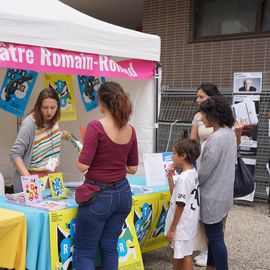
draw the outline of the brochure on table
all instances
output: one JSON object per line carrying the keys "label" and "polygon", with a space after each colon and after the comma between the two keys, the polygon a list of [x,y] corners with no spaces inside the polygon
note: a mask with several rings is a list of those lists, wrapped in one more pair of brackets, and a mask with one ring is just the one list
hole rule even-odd
{"label": "brochure on table", "polygon": [[39,178],[39,182],[40,188],[42,192],[46,189],[46,186],[48,181],[48,177],[46,174],[46,176]]}
{"label": "brochure on table", "polygon": [[32,204],[31,206],[42,210],[50,211],[54,211],[63,209],[67,207],[67,204],[65,202],[49,200],[45,200],[40,202]]}
{"label": "brochure on table", "polygon": [[66,192],[63,179],[62,173],[51,173],[53,174],[48,174],[49,181],[50,185],[50,187],[52,198],[56,199],[63,198],[66,196]]}
{"label": "brochure on table", "polygon": [[42,201],[42,196],[40,187],[38,179],[38,175],[31,175],[29,176],[21,176],[21,179],[24,196],[26,205],[30,206],[34,205],[34,204]]}
{"label": "brochure on table", "polygon": [[[61,173],[55,173],[38,179],[38,175],[21,176],[21,180],[23,189],[23,192],[15,194],[5,194],[8,201],[13,203],[20,204],[37,208],[48,211],[53,211],[63,209],[67,207],[68,203],[62,200],[60,202],[59,200],[55,201],[54,198],[66,198],[66,190],[64,186],[63,178]],[[52,198],[47,200],[48,196],[45,196],[46,190],[46,184],[49,178],[50,185],[50,193],[49,197]],[[46,200],[42,199],[46,197]]]}

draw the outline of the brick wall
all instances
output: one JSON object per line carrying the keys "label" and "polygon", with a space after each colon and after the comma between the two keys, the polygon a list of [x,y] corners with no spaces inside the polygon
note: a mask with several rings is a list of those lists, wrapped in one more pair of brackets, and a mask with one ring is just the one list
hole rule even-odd
{"label": "brick wall", "polygon": [[[191,122],[193,114],[187,113],[194,108],[190,105],[186,106],[185,100],[192,94],[194,101],[196,93],[194,90],[203,82],[209,81],[217,85],[221,91],[229,97],[232,97],[233,81],[233,72],[262,72],[263,76],[259,115],[257,156],[252,157],[256,159],[255,177],[256,181],[256,198],[267,200],[266,187],[269,187],[269,175],[265,169],[265,165],[269,158],[270,154],[268,131],[268,121],[265,117],[270,110],[270,37],[261,37],[219,41],[197,42],[191,42],[192,26],[191,6],[192,0],[144,0],[144,10],[143,31],[149,33],[155,34],[161,37],[162,84],[167,85],[172,89],[177,91],[167,91],[162,94],[161,111],[159,118],[160,126],[158,133],[158,151],[165,151],[168,139],[168,132],[169,128],[168,124],[177,119],[182,119],[183,123],[172,130],[172,138],[180,138],[182,130],[188,130],[192,124],[188,126],[187,122]],[[189,119],[185,119],[188,115]]]}
{"label": "brick wall", "polygon": [[263,88],[270,85],[270,37],[249,38],[233,40],[190,43],[192,20],[190,4],[192,0],[144,0],[144,12],[143,31],[149,33],[156,34],[161,37],[161,61],[163,68],[163,77],[162,84],[168,85],[174,89],[195,89],[202,81],[209,81],[215,83],[222,89],[232,89],[233,85],[233,72],[253,72],[251,71],[263,72]]}

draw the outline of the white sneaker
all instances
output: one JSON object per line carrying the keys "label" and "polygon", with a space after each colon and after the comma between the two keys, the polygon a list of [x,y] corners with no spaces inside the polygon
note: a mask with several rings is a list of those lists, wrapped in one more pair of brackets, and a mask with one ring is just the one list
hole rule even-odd
{"label": "white sneaker", "polygon": [[205,267],[207,266],[207,255],[208,255],[207,251],[201,251],[198,255],[194,257],[195,264],[196,266]]}

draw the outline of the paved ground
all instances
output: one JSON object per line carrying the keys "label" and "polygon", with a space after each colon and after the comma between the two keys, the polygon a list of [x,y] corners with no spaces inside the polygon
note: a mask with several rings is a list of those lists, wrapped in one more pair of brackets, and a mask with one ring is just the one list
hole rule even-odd
{"label": "paved ground", "polygon": [[[255,203],[251,205],[235,205],[229,215],[227,220],[225,236],[228,249],[230,270],[270,270],[270,224],[269,209],[267,204]],[[171,251],[169,247],[162,249],[146,253],[143,256],[145,270],[168,270],[172,269],[171,264]],[[203,267],[194,267],[194,270],[203,270]]]}

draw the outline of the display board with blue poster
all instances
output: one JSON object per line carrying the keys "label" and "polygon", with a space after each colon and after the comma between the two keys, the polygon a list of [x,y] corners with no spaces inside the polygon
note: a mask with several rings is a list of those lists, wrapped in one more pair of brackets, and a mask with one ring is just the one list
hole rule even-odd
{"label": "display board with blue poster", "polygon": [[77,120],[76,111],[73,83],[72,79],[72,75],[66,74],[51,74],[45,73],[44,76],[45,83],[45,87],[49,87],[55,90],[55,91],[59,97],[60,101],[61,112],[61,116],[60,120],[63,121]]}
{"label": "display board with blue poster", "polygon": [[78,75],[77,77],[81,96],[86,110],[87,111],[93,110],[94,108],[98,107],[97,91],[100,85],[105,82],[105,78],[104,77],[84,76]]}
{"label": "display board with blue poster", "polygon": [[[133,220],[138,240],[141,247],[143,247],[144,244],[148,238],[150,234],[150,229],[152,225],[153,220],[155,216],[156,215],[152,214],[157,212],[158,205],[155,194],[146,194],[142,196],[134,196],[132,200],[133,202],[133,211],[134,215]],[[141,198],[143,197],[144,199]]]}
{"label": "display board with blue poster", "polygon": [[[168,242],[165,239],[164,233],[166,216],[167,216],[167,212],[169,208],[169,205],[171,196],[169,191],[163,191],[153,194],[157,197],[155,197],[155,201],[157,202],[156,208],[156,212],[153,211],[153,215],[154,215],[152,223],[149,230],[150,231],[146,240],[142,246],[141,245],[141,249],[142,253],[157,249],[159,248],[168,246]],[[145,197],[145,194],[144,196],[141,197]]]}
{"label": "display board with blue poster", "polygon": [[75,269],[74,264],[72,257],[74,249],[74,239],[76,226],[76,222],[77,208],[72,208],[51,212],[49,213],[50,223],[50,239],[51,261],[51,265],[52,269],[57,269],[61,270],[68,269]]}
{"label": "display board with blue poster", "polygon": [[38,73],[34,71],[18,69],[14,69],[8,68],[1,88],[0,101],[0,108],[15,115],[19,117],[23,116],[34,85],[38,75]]}

